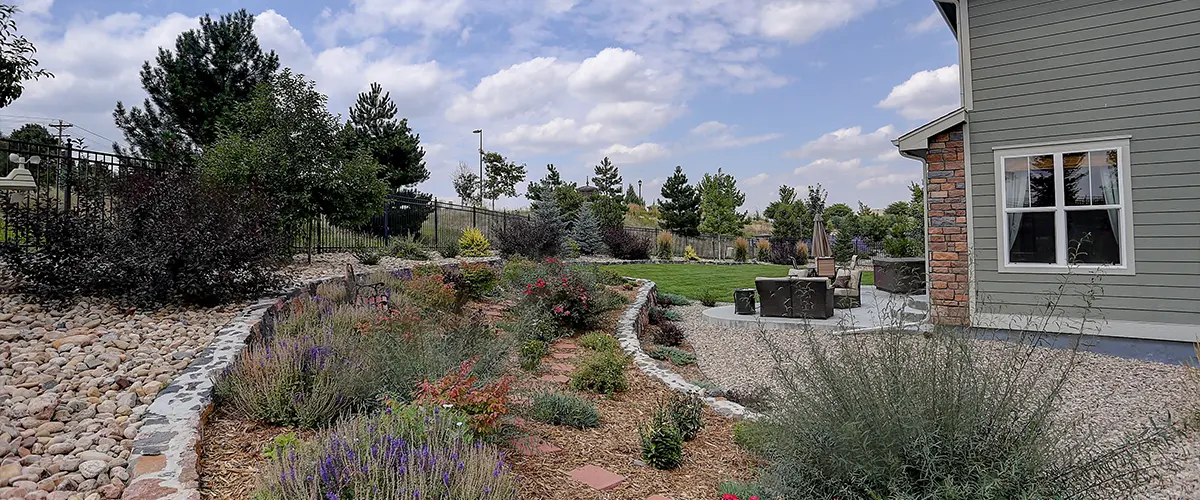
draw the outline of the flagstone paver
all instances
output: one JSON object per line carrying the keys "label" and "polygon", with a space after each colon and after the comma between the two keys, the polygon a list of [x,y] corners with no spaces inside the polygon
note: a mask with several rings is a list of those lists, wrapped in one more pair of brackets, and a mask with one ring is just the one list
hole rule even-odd
{"label": "flagstone paver", "polygon": [[661,495],[653,495],[649,497],[648,496],[647,500],[674,500],[669,497],[668,497]]}
{"label": "flagstone paver", "polygon": [[562,375],[547,374],[540,377],[539,376],[539,380],[547,382],[558,383],[566,383],[570,381],[570,378]]}
{"label": "flagstone paver", "polygon": [[591,487],[598,490],[605,490],[613,487],[623,482],[626,478],[597,466],[591,465],[586,465],[570,472],[570,477],[574,480],[586,484]]}
{"label": "flagstone paver", "polygon": [[551,371],[562,373],[567,373],[571,372],[574,368],[572,365],[560,363],[554,363],[550,365]]}
{"label": "flagstone paver", "polygon": [[513,447],[519,453],[526,456],[533,456],[554,453],[562,451],[562,449],[535,436],[526,436],[514,439],[511,443]]}
{"label": "flagstone paver", "polygon": [[560,360],[571,359],[577,357],[577,354],[572,352],[557,352],[555,353],[551,353],[551,357],[555,359]]}

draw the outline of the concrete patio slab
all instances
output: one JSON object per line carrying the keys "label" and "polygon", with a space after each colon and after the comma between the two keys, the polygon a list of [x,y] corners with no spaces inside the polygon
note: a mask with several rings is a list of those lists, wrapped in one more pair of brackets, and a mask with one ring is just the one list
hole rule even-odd
{"label": "concrete patio slab", "polygon": [[807,326],[823,329],[857,329],[896,325],[924,320],[928,307],[928,297],[923,295],[914,296],[893,294],[880,290],[873,286],[862,286],[861,291],[861,306],[856,308],[836,309],[833,316],[827,319],[813,319],[770,317],[762,317],[758,315],[735,315],[733,305],[720,306],[708,309],[703,312],[704,320],[721,326],[734,328],[755,327],[760,324],[767,329],[801,329]]}

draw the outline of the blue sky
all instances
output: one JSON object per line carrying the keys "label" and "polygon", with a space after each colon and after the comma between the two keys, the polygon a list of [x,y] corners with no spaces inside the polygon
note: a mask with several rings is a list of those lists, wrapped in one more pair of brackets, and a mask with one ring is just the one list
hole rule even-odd
{"label": "blue sky", "polygon": [[[426,146],[432,178],[419,188],[452,199],[449,177],[459,162],[477,165],[475,128],[483,128],[485,146],[528,166],[535,181],[552,162],[570,179],[582,182],[602,156],[611,156],[628,184],[642,179],[645,197],[655,199],[662,180],[679,164],[693,181],[719,168],[734,175],[747,195],[746,209],[757,210],[773,200],[781,183],[802,188],[820,182],[830,193],[830,203],[863,201],[876,208],[907,196],[907,182],[919,179],[920,163],[900,158],[888,141],[959,105],[957,55],[953,36],[929,0],[355,0],[346,2],[145,0],[138,2],[95,0],[23,0],[19,27],[38,46],[41,63],[57,77],[30,85],[24,97],[0,112],[0,127],[7,131],[29,121],[68,120],[91,148],[108,150],[109,139],[121,139],[110,118],[116,100],[139,104],[144,97],[137,77],[141,63],[206,13],[215,15],[244,7],[257,16],[256,31],[263,46],[279,52],[282,63],[310,77],[330,98],[330,109],[344,115],[356,94],[375,80],[385,86]],[[504,200],[504,206],[521,206],[524,200]]]}

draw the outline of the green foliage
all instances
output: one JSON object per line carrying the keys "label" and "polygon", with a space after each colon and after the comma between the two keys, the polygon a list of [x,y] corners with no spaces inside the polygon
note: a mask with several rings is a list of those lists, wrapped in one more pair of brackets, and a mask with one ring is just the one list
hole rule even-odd
{"label": "green foliage", "polygon": [[674,293],[661,292],[657,294],[657,303],[674,306],[687,306],[693,302],[685,296]]}
{"label": "green foliage", "polygon": [[834,238],[832,249],[833,257],[837,263],[848,263],[856,251],[855,245],[853,244],[852,239],[849,235],[844,235],[840,234]]}
{"label": "green foliage", "polygon": [[918,257],[923,253],[921,249],[921,244],[916,241],[906,237],[889,237],[884,244],[884,252],[887,256],[895,258],[903,258]]}
{"label": "green foliage", "polygon": [[483,192],[484,199],[492,200],[493,210],[495,206],[495,201],[500,197],[504,196],[513,197],[517,196],[515,186],[526,179],[526,168],[524,164],[519,165],[496,152],[486,152],[483,158],[485,173]]}
{"label": "green foliage", "polygon": [[519,255],[529,258],[537,259],[559,255],[562,252],[566,226],[558,209],[557,203],[552,197],[537,204],[530,219],[519,218],[509,221],[505,226],[492,230],[498,241],[498,247],[502,255]]}
{"label": "green foliage", "polygon": [[464,163],[460,162],[452,177],[452,185],[463,206],[480,206],[479,190],[480,188],[480,178],[472,169]]}
{"label": "green foliage", "polygon": [[797,239],[807,236],[811,236],[812,226],[805,226],[805,221],[807,209],[804,203],[797,199],[795,189],[789,185],[784,185],[779,188],[779,199],[770,203],[764,210],[763,215],[773,221],[772,237]]}
{"label": "green foliage", "polygon": [[397,192],[401,189],[428,180],[429,174],[424,159],[425,152],[420,145],[420,136],[410,129],[406,118],[396,119],[397,109],[389,94],[385,93],[379,83],[372,83],[368,91],[359,94],[355,103],[350,110],[346,129],[341,136],[348,150],[363,150],[382,166],[376,174],[389,188],[389,192]]}
{"label": "green foliage", "polygon": [[844,203],[837,203],[826,208],[823,213],[825,220],[828,221],[839,217],[854,216],[854,210],[848,205]]}
{"label": "green foliage", "polygon": [[406,396],[411,396],[419,381],[436,379],[462,366],[464,362],[471,361],[470,374],[486,380],[497,377],[504,371],[512,346],[509,341],[496,335],[493,328],[480,318],[469,318],[454,314],[420,311],[405,307],[400,314],[385,317],[373,323],[359,343],[362,352],[370,361],[374,368],[375,390],[390,391]]}
{"label": "green foliage", "polygon": [[763,485],[784,498],[870,497],[874,498],[993,499],[1069,498],[1129,498],[1155,479],[1174,430],[1159,426],[1131,430],[1113,439],[1100,439],[1064,410],[1061,399],[1080,363],[1076,350],[1044,349],[1041,334],[1026,332],[1016,341],[997,345],[981,343],[956,331],[937,331],[925,336],[913,336],[894,328],[867,337],[837,336],[829,340],[817,340],[811,331],[801,333],[801,352],[781,347],[762,331],[756,336],[767,345],[780,379],[780,393],[764,426],[768,465],[761,478]]}
{"label": "green foliage", "polygon": [[[153,65],[147,60],[141,69],[141,84],[148,96],[142,107],[128,109],[119,101],[113,114],[117,128],[121,130],[131,149],[130,154],[161,161],[187,163],[191,158],[231,133],[221,131],[223,121],[239,107],[248,104],[260,91],[259,87],[269,82],[279,69],[278,57],[273,51],[263,52],[253,29],[255,16],[243,9],[214,20],[207,14],[200,18],[198,28],[188,30],[177,36],[173,50],[160,47]],[[335,135],[331,132],[321,138],[329,141],[312,145],[308,150],[326,148]],[[257,158],[264,164],[276,160],[272,154]],[[239,135],[245,132],[235,123],[230,129]],[[284,128],[278,134],[292,133],[292,128]],[[249,141],[260,138],[242,135]]]}
{"label": "green foliage", "polygon": [[630,230],[617,227],[611,227],[603,230],[603,241],[612,257],[624,260],[644,260],[650,258],[650,243],[649,239]]}
{"label": "green foliage", "polygon": [[591,332],[580,338],[579,344],[583,347],[594,351],[621,350],[619,342],[615,337],[602,332]]}
{"label": "green foliage", "polygon": [[378,265],[384,253],[376,249],[364,249],[352,253],[358,262],[365,265]]}
{"label": "green foliage", "polygon": [[501,286],[505,287],[506,289],[513,290],[523,287],[525,283],[529,281],[529,277],[536,271],[537,265],[536,263],[524,257],[517,255],[507,259],[501,272],[500,279]]}
{"label": "green foliage", "polygon": [[623,352],[615,350],[607,350],[594,353],[584,360],[571,376],[571,387],[577,390],[583,390],[603,394],[610,394],[627,391],[628,385],[625,370],[628,359]]}
{"label": "green foliage", "polygon": [[593,212],[591,203],[584,203],[578,210],[571,229],[571,238],[578,244],[580,253],[584,255],[594,255],[604,250],[604,244],[601,237],[601,228],[598,220]]}
{"label": "green foliage", "polygon": [[568,239],[564,241],[563,246],[562,253],[564,257],[573,259],[574,258],[578,258],[582,254],[579,243],[572,239]]}
{"label": "green foliage", "polygon": [[46,78],[55,76],[44,69],[36,69],[40,62],[32,56],[37,52],[35,46],[22,35],[18,34],[16,22],[13,18],[19,9],[12,5],[0,5],[0,49],[4,55],[0,66],[0,108],[6,107],[22,95],[24,82]]}
{"label": "green foliage", "polygon": [[606,156],[594,169],[594,175],[591,182],[599,189],[592,199],[592,209],[602,229],[617,228],[621,227],[628,209],[628,205],[625,201],[621,188],[622,180],[617,166],[612,164]]}
{"label": "green foliage", "polygon": [[754,497],[765,499],[769,499],[767,491],[756,483],[752,483],[729,481],[725,481],[718,484],[718,495],[732,495],[739,500],[748,500]]}
{"label": "green foliage", "polygon": [[532,395],[532,404],[529,411],[530,417],[535,420],[554,425],[566,426],[581,429],[593,428],[598,426],[600,422],[600,416],[595,404],[588,400],[570,394],[559,392],[540,392]]}
{"label": "green foliage", "polygon": [[756,421],[744,420],[733,423],[733,436],[734,442],[746,450],[753,454],[761,456],[766,454],[771,444],[772,435],[768,423]]}
{"label": "green foliage", "polygon": [[490,255],[490,243],[479,228],[465,228],[458,241],[458,245],[461,255],[465,257],[485,257]]}
{"label": "green foliage", "polygon": [[736,181],[732,175],[723,173],[720,168],[716,174],[705,174],[699,185],[702,219],[698,229],[701,233],[724,235],[740,235],[745,224],[745,213],[736,211],[745,203],[745,195],[736,188]]}
{"label": "green foliage", "polygon": [[554,164],[548,164],[547,169],[547,175],[537,182],[532,182],[528,185],[526,197],[532,202],[535,208],[540,201],[553,198],[557,204],[564,220],[573,221],[577,219],[579,210],[586,200],[583,194],[578,191],[576,182],[564,182]]}
{"label": "green foliage", "polygon": [[456,258],[460,255],[461,249],[457,240],[450,240],[443,246],[439,253],[445,258]]}
{"label": "green foliage", "polygon": [[699,261],[700,259],[694,248],[690,245],[687,245],[684,250],[683,256],[685,260],[694,261]]}
{"label": "green foliage", "polygon": [[677,321],[682,321],[682,314],[675,310],[669,309],[663,311],[664,318],[670,321],[679,322]]}
{"label": "green foliage", "polygon": [[489,295],[496,287],[499,281],[499,274],[485,263],[463,263],[458,270],[455,282],[456,288],[470,298],[479,299]]}
{"label": "green foliage", "polygon": [[638,195],[634,188],[633,184],[629,184],[624,196],[624,202],[628,205],[633,205],[644,206],[645,204],[644,200]]}
{"label": "green foliage", "polygon": [[692,186],[688,184],[688,180],[681,167],[677,165],[673,174],[666,180],[661,189],[659,206],[662,216],[661,228],[683,236],[694,236],[699,234],[701,200],[700,193]]}
{"label": "green foliage", "polygon": [[669,410],[660,405],[653,416],[651,422],[639,429],[639,433],[641,445],[641,457],[648,465],[661,470],[669,470],[678,468],[682,463],[684,441],[679,431],[675,426],[669,414]]}
{"label": "green foliage", "polygon": [[706,289],[701,291],[697,297],[701,304],[707,307],[714,307],[719,299],[717,292],[711,289]]}
{"label": "green foliage", "polygon": [[593,185],[599,190],[596,195],[623,201],[621,186],[623,182],[618,167],[611,162],[608,157],[604,157],[601,162],[594,167],[594,175],[591,180]]}
{"label": "green foliage", "polygon": [[682,394],[676,393],[667,409],[668,414],[675,427],[679,432],[684,441],[690,441],[696,437],[704,426],[702,419],[704,404],[698,394],[692,393]]}
{"label": "green foliage", "polygon": [[[60,144],[58,140],[44,125],[37,123],[27,123],[14,130],[8,135],[8,139],[23,142],[45,146],[57,146]],[[0,20],[3,20],[3,12],[7,6],[0,5]],[[7,158],[2,158],[0,162],[11,167],[11,165]],[[39,184],[44,180],[38,179]]]}
{"label": "green foliage", "polygon": [[756,260],[760,262],[766,262],[770,261],[771,255],[771,245],[768,239],[761,238],[756,240]]}
{"label": "green foliage", "polygon": [[602,268],[597,271],[597,277],[600,284],[611,286],[625,285],[629,281],[616,271],[610,268]]}
{"label": "green foliage", "polygon": [[669,231],[665,231],[658,234],[656,245],[656,256],[662,260],[672,260],[673,240],[673,235]]}
{"label": "green foliage", "polygon": [[368,155],[340,147],[337,136],[342,127],[328,110],[326,96],[316,91],[314,83],[286,70],[256,88],[249,101],[237,105],[223,119],[226,126],[213,144],[205,148],[201,163],[206,177],[227,186],[246,189],[260,189],[273,196],[285,221],[296,224],[322,214],[333,223],[352,227],[365,225],[378,212],[388,188],[377,176],[380,165]]}
{"label": "green foliage", "polygon": [[517,310],[517,320],[512,330],[518,338],[526,341],[531,340],[537,340],[549,344],[565,336],[569,333],[558,321],[556,316],[547,308],[535,303],[520,306]]}
{"label": "green foliage", "polygon": [[525,371],[534,371],[540,366],[542,358],[549,354],[549,350],[547,342],[540,340],[534,340],[530,339],[521,343],[519,355],[520,365]]}
{"label": "green foliage", "polygon": [[749,242],[745,238],[739,237],[734,240],[734,260],[737,262],[747,262],[749,259]]}
{"label": "green foliage", "polygon": [[429,256],[423,245],[415,234],[407,237],[401,236],[393,238],[388,249],[388,253],[396,258],[421,261],[428,260]]}
{"label": "green foliage", "polygon": [[281,458],[286,451],[295,447],[303,441],[293,432],[288,432],[274,437],[268,444],[264,446],[263,452],[263,456],[269,460],[277,460]]}
{"label": "green foliage", "polygon": [[696,357],[691,353],[674,347],[666,346],[658,346],[649,348],[644,351],[652,358],[658,360],[667,360],[677,366],[688,366],[696,363]]}

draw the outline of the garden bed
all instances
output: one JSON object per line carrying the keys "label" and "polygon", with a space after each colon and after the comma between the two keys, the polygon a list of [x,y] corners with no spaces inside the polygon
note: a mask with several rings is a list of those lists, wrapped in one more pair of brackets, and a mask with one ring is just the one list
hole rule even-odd
{"label": "garden bed", "polygon": [[[716,498],[720,482],[751,479],[757,461],[733,442],[733,422],[706,408],[699,414],[704,426],[695,439],[683,443],[682,462],[673,470],[658,470],[643,461],[640,432],[662,405],[677,398],[672,390],[627,361],[621,370],[627,388],[607,395],[574,388],[565,380],[581,372],[609,348],[593,345],[601,335],[610,338],[603,345],[617,344],[610,334],[629,313],[623,306],[604,313],[582,330],[549,344],[537,367],[518,367],[517,344],[513,344],[504,369],[483,379],[495,381],[510,377],[511,397],[500,416],[501,427],[484,440],[507,454],[505,462],[517,480],[516,485],[522,498],[595,498],[598,494],[619,498],[644,498],[658,493],[677,499]],[[216,410],[201,435],[200,490],[204,498],[247,498],[262,483],[264,471],[271,469],[271,461],[264,454],[264,448],[278,444],[281,436],[293,436],[301,440],[319,441],[326,431],[262,423],[219,402]],[[467,304],[463,311],[496,326],[500,338],[525,338],[525,300],[508,300],[512,295],[500,294]],[[541,422],[532,408],[547,390],[593,405],[599,417],[598,426],[583,429]],[[623,478],[600,494],[593,486],[572,479],[575,471],[586,466],[600,467]],[[639,305],[637,288],[609,285],[606,293],[614,292]],[[582,338],[581,331],[594,332]]]}

